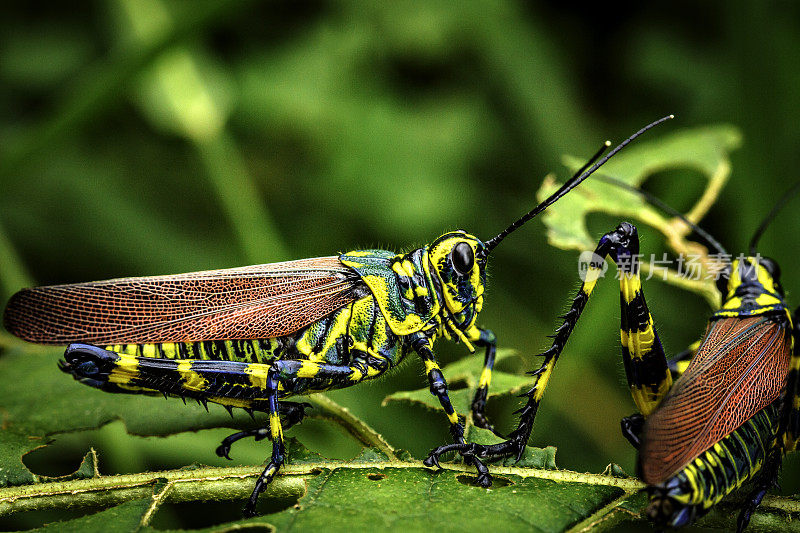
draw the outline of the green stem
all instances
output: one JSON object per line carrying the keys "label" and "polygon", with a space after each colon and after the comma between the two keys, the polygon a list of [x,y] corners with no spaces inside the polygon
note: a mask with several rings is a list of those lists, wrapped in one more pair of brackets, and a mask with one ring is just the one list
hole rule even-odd
{"label": "green stem", "polygon": [[139,47],[122,55],[113,54],[86,69],[83,73],[76,76],[77,82],[66,90],[53,116],[5,149],[0,158],[0,181],[12,178],[19,173],[19,167],[27,162],[38,160],[36,153],[49,149],[61,136],[75,131],[83,124],[121,102],[120,94],[126,94],[141,71],[164,51],[177,43],[206,30],[223,20],[232,12],[241,12],[247,5],[240,0],[215,0],[195,3],[174,24],[171,31],[143,47]]}
{"label": "green stem", "polygon": [[153,517],[160,507],[167,499],[175,487],[175,482],[168,482],[159,490],[155,490],[153,494],[151,503],[147,510],[142,517],[140,522],[141,526],[148,526]]}
{"label": "green stem", "polygon": [[570,528],[569,533],[582,533],[615,530],[620,523],[626,520],[638,518],[638,514],[622,506],[635,496],[636,491],[625,491],[621,496],[615,499],[594,513],[589,517]]}
{"label": "green stem", "polygon": [[[201,468],[112,476],[104,476],[88,479],[43,483],[0,489],[0,516],[9,515],[17,512],[44,509],[92,506],[110,506],[134,499],[154,497],[154,491],[163,481],[170,487],[168,493],[164,493],[165,487],[155,495],[165,494],[158,500],[175,501],[229,500],[245,498],[252,491],[253,479],[260,474],[263,467],[237,467],[231,468],[203,467]],[[267,493],[281,497],[302,495],[306,487],[301,475],[310,473],[308,464],[304,466],[302,471],[288,465],[283,475],[276,477],[267,489]]]}
{"label": "green stem", "polygon": [[289,256],[274,222],[267,211],[262,198],[249,173],[243,158],[234,140],[224,130],[209,138],[195,140],[194,143],[205,167],[207,175],[225,212],[240,246],[249,262],[257,264],[273,261],[286,260]]}
{"label": "green stem", "polygon": [[[262,472],[262,466],[224,468],[211,467],[111,476],[102,476],[89,479],[42,483],[0,489],[0,516],[31,510],[89,506],[112,506],[132,499],[154,498],[154,508],[164,501],[177,502],[211,500],[235,500],[247,497],[252,490],[253,480]],[[295,465],[286,465],[265,491],[265,497],[299,497],[305,493],[305,477],[318,473],[320,469],[405,469],[412,468],[430,472],[418,462],[403,462],[394,460],[380,463],[371,462],[363,463],[329,462]],[[586,474],[573,472],[497,466],[492,471],[497,474],[566,482],[617,487],[627,491],[636,491],[643,487],[643,483],[631,478],[618,478],[596,474]],[[475,469],[470,465],[447,464],[445,470],[470,473]]]}
{"label": "green stem", "polygon": [[[101,476],[88,479],[42,483],[0,489],[0,517],[24,511],[92,506],[111,506],[134,499],[149,498],[153,501],[143,519],[144,526],[162,503],[214,500],[236,500],[245,498],[251,492],[254,480],[261,472],[261,466],[227,468],[209,467],[113,476]],[[570,471],[496,466],[492,470],[495,475],[538,479],[561,483],[576,483],[598,486],[617,487],[626,493],[577,525],[583,527],[605,521],[604,517],[623,511],[632,518],[640,515],[633,509],[639,505],[624,505],[644,487],[643,483],[633,478],[620,478],[599,474],[579,473]],[[298,498],[306,494],[306,477],[318,474],[322,470],[418,469],[421,473],[434,471],[423,467],[417,462],[386,461],[361,463],[329,462],[285,466],[265,491],[264,497]],[[800,501],[778,496],[767,495],[762,502],[761,512],[778,512],[793,515],[800,513]],[[454,464],[443,464],[446,471],[474,473],[472,465]]]}
{"label": "green stem", "polygon": [[366,446],[376,448],[385,455],[390,460],[397,460],[396,451],[382,436],[360,419],[352,414],[347,408],[340,405],[323,394],[316,394],[307,398],[308,401],[322,412],[321,418],[329,419],[339,424],[347,431]]}

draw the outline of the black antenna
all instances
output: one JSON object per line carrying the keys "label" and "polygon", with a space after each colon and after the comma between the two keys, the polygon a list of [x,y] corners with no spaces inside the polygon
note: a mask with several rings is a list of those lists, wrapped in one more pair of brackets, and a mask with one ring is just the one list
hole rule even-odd
{"label": "black antenna", "polygon": [[751,239],[749,246],[749,256],[756,256],[756,246],[759,240],[769,225],[774,219],[778,213],[785,205],[800,189],[800,180],[787,190],[787,191],[763,220]]}
{"label": "black antenna", "polygon": [[592,157],[580,168],[573,174],[569,181],[575,178],[580,175],[591,165],[600,158],[611,145],[611,141],[606,140]]}
{"label": "black antenna", "polygon": [[[487,253],[499,244],[505,237],[542,212],[548,207],[557,201],[587,178],[617,153],[639,136],[648,130],[674,117],[674,115],[668,115],[646,126],[635,133],[616,147],[603,158],[592,165],[593,161],[603,153],[609,144],[604,144],[603,148],[553,194],[533,209],[506,228],[496,236],[486,241]],[[590,164],[591,167],[585,170]]]}
{"label": "black antenna", "polygon": [[629,184],[617,178],[601,174],[597,174],[596,178],[607,183],[618,187],[640,196],[647,202],[672,216],[681,220],[695,232],[699,236],[705,240],[708,245],[721,255],[727,256],[728,254],[719,242],[707,232],[697,225],[689,220],[685,215],[670,206],[651,193]]}

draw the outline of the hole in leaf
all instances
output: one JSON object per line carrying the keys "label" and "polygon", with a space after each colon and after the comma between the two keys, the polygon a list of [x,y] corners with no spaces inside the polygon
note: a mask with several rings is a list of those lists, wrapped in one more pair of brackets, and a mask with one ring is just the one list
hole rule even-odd
{"label": "hole in leaf", "polygon": [[81,507],[79,508],[35,510],[22,512],[0,518],[0,531],[20,531],[38,528],[50,523],[62,521],[66,521],[90,515],[103,510],[105,507]]}
{"label": "hole in leaf", "polygon": [[379,481],[386,478],[387,476],[386,474],[378,473],[371,473],[367,475],[367,478],[373,481]]}
{"label": "hole in leaf", "polygon": [[[492,478],[492,484],[491,488],[494,489],[501,488],[509,485],[513,485],[515,483],[509,479],[502,477],[494,475]],[[461,474],[456,476],[459,482],[464,485],[476,487],[481,487],[477,483],[477,476],[473,476]]]}
{"label": "hole in leaf", "polygon": [[[206,527],[242,519],[242,508],[244,504],[243,500],[169,503],[163,505],[154,516],[151,526],[158,530],[193,529]],[[258,512],[263,515],[275,513],[289,508],[297,504],[298,496],[278,496],[267,498],[263,497],[259,499]],[[273,531],[268,525],[264,524],[263,531]]]}
{"label": "hole in leaf", "polygon": [[72,474],[77,468],[91,446],[97,451],[100,473],[105,474],[122,474],[184,467],[193,463],[200,463],[211,466],[229,466],[233,464],[260,464],[269,452],[270,443],[255,443],[250,439],[234,444],[231,453],[232,461],[216,456],[214,450],[224,438],[234,431],[226,428],[181,433],[167,437],[141,437],[128,434],[122,421],[114,421],[96,430],[74,432],[54,435],[50,445],[34,450],[23,457],[24,464],[34,473],[51,477]]}
{"label": "hole in leaf", "polygon": [[496,489],[516,484],[514,482],[507,478],[495,475],[494,474],[492,486],[491,488]]}
{"label": "hole in leaf", "polygon": [[448,388],[450,392],[459,390],[467,388],[467,384],[466,380],[462,379],[456,379],[451,382],[448,382]]}
{"label": "hole in leaf", "polygon": [[[271,443],[267,441],[256,442],[252,439],[243,439],[233,445],[230,453],[231,461],[218,457],[214,451],[223,439],[236,430],[228,428],[217,428],[192,432],[185,432],[165,437],[142,437],[128,434],[124,423],[118,420],[105,425],[99,429],[58,434],[48,438],[50,444],[27,453],[23,458],[24,464],[35,474],[51,477],[65,476],[74,473],[91,446],[97,451],[100,474],[104,475],[133,473],[185,467],[193,463],[222,467],[240,464],[260,464],[270,452]],[[310,443],[310,450],[332,459],[353,459],[362,449],[360,444],[335,424],[319,420],[305,420],[302,425],[291,429],[289,434],[299,436],[303,444]]]}
{"label": "hole in leaf", "polygon": [[676,168],[650,174],[642,185],[642,189],[647,191],[654,195],[670,206],[683,212],[691,208],[702,195],[708,183],[708,179],[703,172],[695,169],[685,168]]}

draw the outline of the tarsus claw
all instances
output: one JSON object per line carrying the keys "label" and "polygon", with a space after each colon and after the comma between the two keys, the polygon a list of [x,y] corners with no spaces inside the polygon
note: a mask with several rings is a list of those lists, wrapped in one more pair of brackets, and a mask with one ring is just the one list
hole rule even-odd
{"label": "tarsus claw", "polygon": [[223,457],[229,460],[231,460],[230,455],[229,457],[230,448],[229,446],[221,445],[216,448],[216,453],[219,457]]}

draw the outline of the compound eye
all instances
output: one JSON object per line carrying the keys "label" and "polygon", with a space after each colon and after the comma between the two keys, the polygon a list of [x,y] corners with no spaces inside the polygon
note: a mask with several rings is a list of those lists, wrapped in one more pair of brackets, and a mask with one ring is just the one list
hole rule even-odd
{"label": "compound eye", "polygon": [[730,273],[730,269],[725,271],[721,272],[719,276],[716,281],[716,286],[724,300],[728,293],[728,284]]}
{"label": "compound eye", "polygon": [[772,277],[772,278],[777,280],[780,276],[781,273],[779,265],[775,261],[771,259],[766,257],[761,257],[759,262],[768,272]]}
{"label": "compound eye", "polygon": [[460,276],[465,276],[470,273],[474,265],[474,253],[472,248],[467,242],[459,242],[453,249],[451,253],[451,260],[454,268]]}

